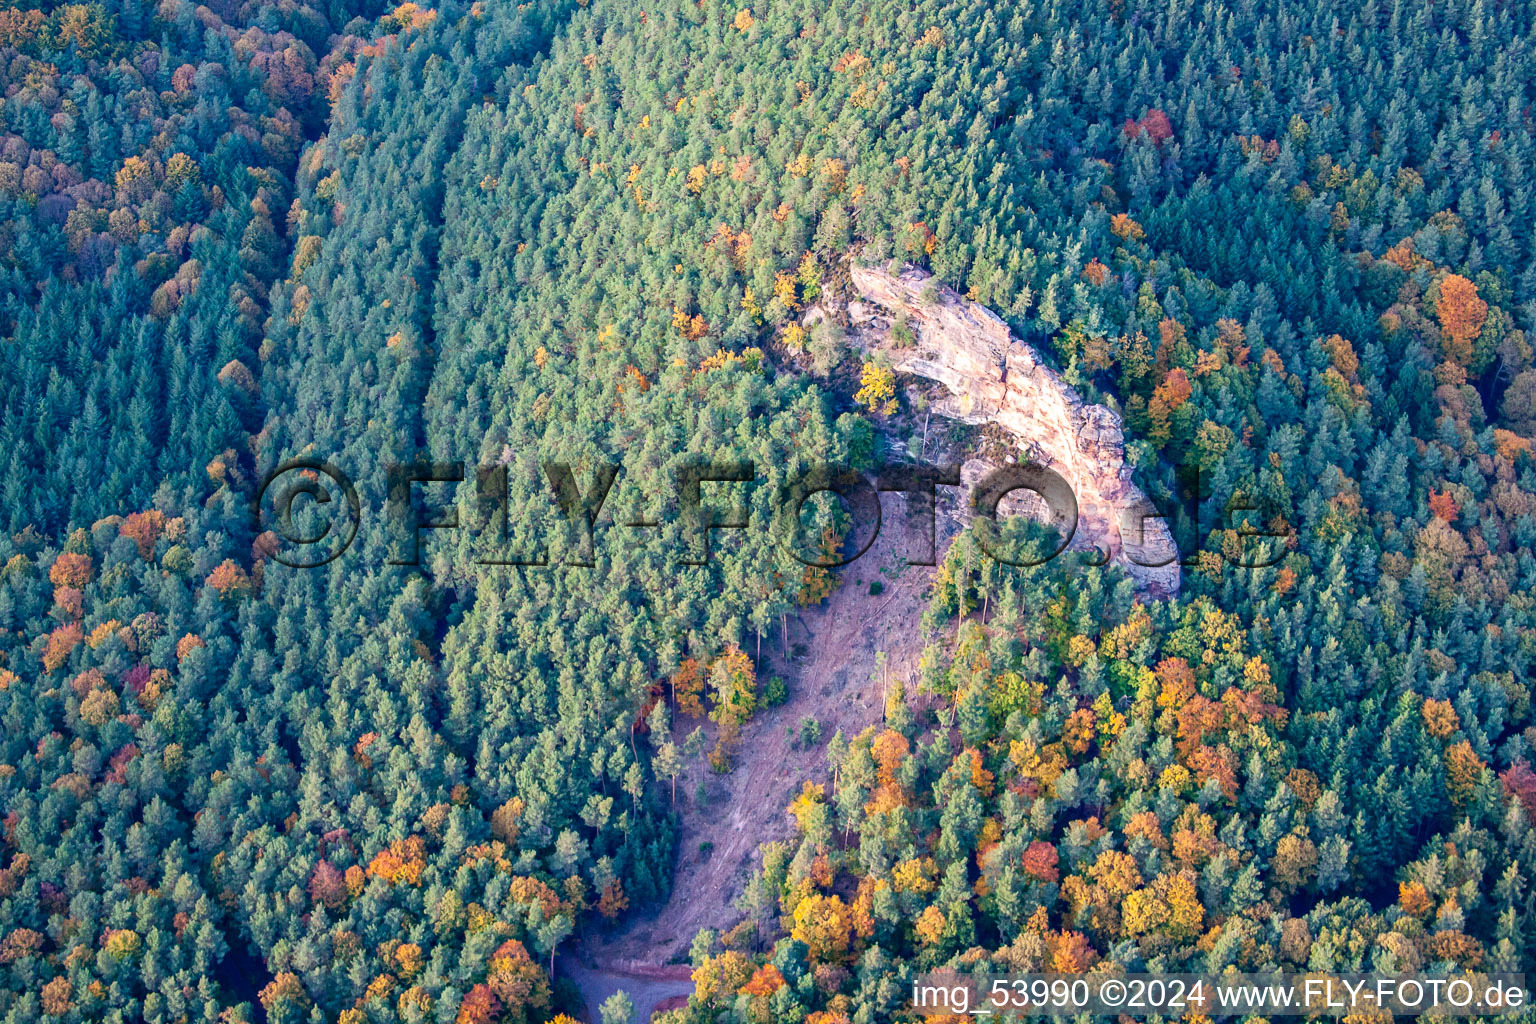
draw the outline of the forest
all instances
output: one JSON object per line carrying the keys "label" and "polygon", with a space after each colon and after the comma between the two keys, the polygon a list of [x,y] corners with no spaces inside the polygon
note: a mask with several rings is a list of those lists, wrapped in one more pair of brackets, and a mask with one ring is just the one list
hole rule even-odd
{"label": "forest", "polygon": [[[624,1024],[628,1006],[583,1007],[561,958],[691,890],[677,864],[679,823],[708,779],[735,771],[763,710],[784,702],[787,624],[854,581],[795,559],[769,530],[779,489],[821,462],[867,470],[912,459],[921,391],[808,312],[847,301],[848,266],[918,267],[997,314],[1084,396],[1119,413],[1137,485],[1170,506],[1194,466],[1201,482],[1178,595],[1150,595],[1114,566],[999,564],[967,529],[939,557],[918,618],[921,668],[855,731],[828,735],[741,878],[732,917],[688,937],[692,993],[661,1024],[915,1022],[910,983],[926,971],[1523,971],[1536,956],[1536,229],[1536,7],[1521,3],[878,0],[541,0],[384,4],[366,0],[0,0],[0,670],[0,1022]],[[315,569],[284,564],[281,530],[252,509],[265,475],[306,456],[343,467],[358,489],[361,528],[345,556]],[[385,520],[390,465],[467,463],[462,483],[417,484],[414,500],[467,528],[422,532],[420,565],[402,562]],[[710,559],[679,558],[698,538],[675,481],[697,460],[753,462],[754,482],[709,484],[707,514],[755,527],[710,532]],[[1243,569],[1232,507],[1252,508],[1286,543],[1274,565]],[[850,525],[834,501],[813,502],[806,523],[832,557]],[[506,500],[486,504],[474,466],[489,467]]]}

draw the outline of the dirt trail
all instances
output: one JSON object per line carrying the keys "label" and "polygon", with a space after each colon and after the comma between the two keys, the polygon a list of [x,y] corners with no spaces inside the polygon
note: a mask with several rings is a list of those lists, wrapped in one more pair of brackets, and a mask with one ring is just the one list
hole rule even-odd
{"label": "dirt trail", "polygon": [[560,971],[574,981],[582,994],[588,1021],[598,1022],[600,1007],[609,997],[622,990],[634,1004],[633,1022],[648,1022],[653,1013],[670,1002],[692,994],[691,970],[686,967],[655,967],[636,965],[611,964],[602,969],[589,968],[567,956],[560,961]]}
{"label": "dirt trail", "polygon": [[[866,555],[840,571],[844,580],[823,605],[789,617],[789,650],[785,650],[778,630],[764,640],[758,674],[760,684],[777,674],[789,684],[789,699],[779,707],[762,709],[743,730],[731,774],[720,776],[697,764],[677,786],[680,827],[672,898],[661,908],[629,917],[615,932],[588,935],[575,954],[599,973],[618,963],[668,964],[685,960],[692,939],[701,928],[727,929],[743,916],[732,907],[754,863],[759,845],[791,833],[786,807],[805,780],[826,781],[825,744],[839,729],[849,738],[882,718],[882,684],[877,675],[877,651],[886,652],[885,679],[914,685],[921,646],[919,623],[934,568],[905,565],[896,554],[913,551],[916,538],[892,518]],[[809,716],[821,722],[820,741],[807,748],[786,734]],[[696,801],[696,787],[703,778],[707,800]],[[883,583],[883,592],[871,595],[871,582]]]}

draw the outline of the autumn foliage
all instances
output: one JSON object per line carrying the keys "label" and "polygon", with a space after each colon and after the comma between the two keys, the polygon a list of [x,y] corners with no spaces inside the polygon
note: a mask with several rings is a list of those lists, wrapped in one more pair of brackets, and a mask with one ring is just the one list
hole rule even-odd
{"label": "autumn foliage", "polygon": [[422,872],[425,866],[425,847],[421,837],[415,836],[407,839],[394,841],[385,849],[376,854],[368,864],[367,873],[372,877],[380,878],[391,884],[416,885],[420,883]]}
{"label": "autumn foliage", "polygon": [[119,528],[121,535],[134,541],[141,557],[147,560],[153,555],[156,543],[165,530],[166,518],[158,509],[149,511],[132,513],[125,517]]}
{"label": "autumn foliage", "polygon": [[1477,338],[1487,317],[1488,305],[1478,294],[1476,287],[1469,279],[1456,274],[1450,274],[1441,281],[1439,298],[1435,310],[1443,335],[1446,358],[1464,367],[1469,367],[1473,360],[1473,343]]}
{"label": "autumn foliage", "polygon": [[1173,135],[1173,129],[1167,115],[1160,110],[1154,108],[1149,110],[1139,121],[1126,120],[1122,130],[1126,139],[1135,139],[1144,135],[1159,146]]}

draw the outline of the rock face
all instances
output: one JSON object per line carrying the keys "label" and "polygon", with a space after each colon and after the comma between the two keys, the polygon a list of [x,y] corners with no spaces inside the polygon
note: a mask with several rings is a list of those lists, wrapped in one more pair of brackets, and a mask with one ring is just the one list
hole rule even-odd
{"label": "rock face", "polygon": [[[1088,404],[994,313],[945,287],[931,288],[932,276],[911,268],[896,277],[882,270],[853,266],[849,272],[856,297],[848,302],[851,342],[867,351],[879,348],[890,354],[896,369],[942,383],[951,395],[933,408],[939,414],[970,423],[995,422],[1019,439],[1020,459],[1045,465],[1066,479],[1078,502],[1078,525],[1070,547],[1076,550],[1101,549],[1144,588],[1166,595],[1178,591],[1180,580],[1178,553],[1166,522],[1156,517],[1151,503],[1131,481],[1132,468],[1125,464],[1123,428],[1118,415],[1104,406]],[[898,348],[889,330],[897,317],[903,318],[916,336],[916,343]]]}

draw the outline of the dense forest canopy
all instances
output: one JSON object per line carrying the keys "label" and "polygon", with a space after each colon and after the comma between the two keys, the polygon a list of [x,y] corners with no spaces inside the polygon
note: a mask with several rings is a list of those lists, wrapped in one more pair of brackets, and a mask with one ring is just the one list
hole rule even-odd
{"label": "dense forest canopy", "polygon": [[[915,395],[805,312],[840,301],[849,263],[920,266],[1001,316],[1085,395],[1120,412],[1142,489],[1175,502],[1183,467],[1199,467],[1204,522],[1177,598],[1154,599],[1113,568],[1000,566],[963,532],[933,575],[918,685],[893,687],[863,733],[825,738],[825,764],[788,806],[794,835],[761,849],[732,921],[693,942],[694,996],[669,1019],[869,1024],[908,1016],[911,978],[938,965],[1000,970],[1524,969],[1535,951],[1536,377],[1532,6],[1474,3],[817,2],[268,3],[111,2],[0,7],[0,1021],[532,1021],[578,1011],[552,969],[576,938],[672,897],[679,778],[728,771],[771,687],[757,672],[788,614],[823,601],[839,579],[796,562],[766,529],[718,532],[708,564],[683,565],[677,474],[689,459],[752,460],[754,484],[713,484],[708,502],[766,525],[778,487],[818,460],[869,468],[906,450]],[[347,555],[318,570],[288,568],[250,505],[263,474],[300,455],[333,461],[358,483],[363,527]],[[422,566],[395,565],[382,518],[391,463],[468,463],[464,484],[417,488],[465,526],[424,538]],[[554,461],[588,494],[603,463],[623,463],[589,547],[545,479]],[[1291,538],[1278,565],[1235,570],[1231,506],[1250,505]],[[505,466],[505,522],[476,502],[474,466]],[[499,551],[542,547],[550,567],[489,565]],[[832,552],[845,521],[824,504],[814,522]]]}

